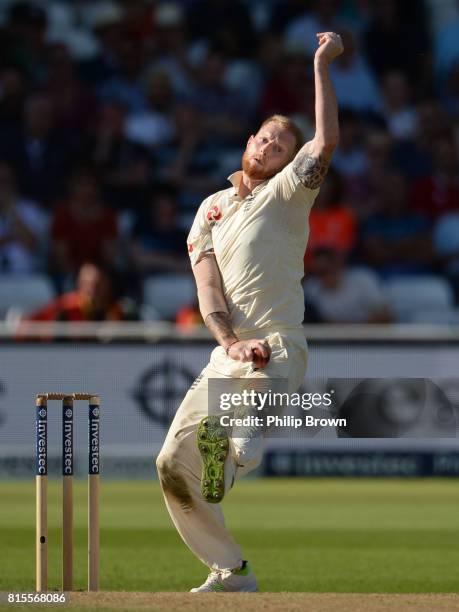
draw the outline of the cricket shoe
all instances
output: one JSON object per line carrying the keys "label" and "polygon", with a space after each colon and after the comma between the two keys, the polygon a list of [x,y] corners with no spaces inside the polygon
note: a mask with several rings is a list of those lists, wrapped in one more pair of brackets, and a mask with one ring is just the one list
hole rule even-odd
{"label": "cricket shoe", "polygon": [[219,416],[207,416],[200,421],[197,431],[197,444],[202,460],[201,493],[204,499],[210,503],[217,503],[221,502],[224,496],[225,488],[225,482],[224,467],[229,449],[229,444],[228,435],[224,427],[221,427]]}
{"label": "cricket shoe", "polygon": [[242,568],[233,570],[215,570],[210,573],[205,581],[201,586],[191,589],[192,593],[207,592],[257,592],[257,586],[256,579],[248,562],[243,560]]}

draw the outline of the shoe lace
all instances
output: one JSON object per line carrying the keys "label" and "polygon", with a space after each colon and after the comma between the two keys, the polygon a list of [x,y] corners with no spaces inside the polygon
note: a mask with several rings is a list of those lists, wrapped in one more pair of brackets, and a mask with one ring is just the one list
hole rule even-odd
{"label": "shoe lace", "polygon": [[219,578],[220,578],[222,574],[222,570],[212,570],[208,575],[204,585],[210,585],[216,582],[219,582]]}

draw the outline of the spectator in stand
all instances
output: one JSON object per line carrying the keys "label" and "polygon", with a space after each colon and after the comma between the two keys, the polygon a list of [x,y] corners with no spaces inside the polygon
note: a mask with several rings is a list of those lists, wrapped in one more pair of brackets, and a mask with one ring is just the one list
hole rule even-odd
{"label": "spectator in stand", "polygon": [[152,39],[155,35],[155,30],[154,15],[156,2],[151,2],[143,0],[117,0],[122,11],[123,21],[123,26],[125,30],[147,45],[151,43]]}
{"label": "spectator in stand", "polygon": [[7,58],[10,63],[18,67],[23,71],[34,86],[39,86],[46,75],[47,67],[47,55],[48,51],[46,38],[47,24],[47,18],[46,11],[34,2],[20,0],[10,4],[8,15],[8,28],[6,33],[9,38],[7,45]]}
{"label": "spectator in stand", "polygon": [[98,90],[99,98],[104,101],[111,100],[118,102],[131,112],[141,111],[147,107],[147,100],[143,90],[141,80],[144,63],[144,54],[142,46],[139,41],[133,38],[125,36],[122,41],[117,59],[117,72],[110,78],[102,83]]}
{"label": "spectator in stand", "polygon": [[6,162],[0,161],[0,274],[28,274],[36,272],[44,267],[44,251],[47,239],[48,225],[47,215],[33,202],[23,198],[17,193],[13,169]]}
{"label": "spectator in stand", "polygon": [[[210,48],[218,48],[226,60],[224,72],[222,76],[224,84],[228,92],[236,96],[246,115],[253,117],[258,109],[258,104],[262,83],[262,77],[259,64],[254,60],[259,42],[255,28],[255,17],[253,7],[245,1],[237,0],[200,0],[188,4],[188,13],[185,17],[188,25],[191,41],[189,48],[188,57],[191,64],[195,67]],[[218,27],[209,34],[208,23],[219,23]],[[249,82],[251,87],[246,87]]]}
{"label": "spectator in stand", "polygon": [[16,134],[20,131],[23,118],[27,84],[24,76],[20,70],[13,66],[8,66],[0,73],[0,133],[5,134],[9,132]]}
{"label": "spectator in stand", "polygon": [[116,102],[106,102],[99,107],[91,133],[81,147],[80,158],[90,161],[102,178],[104,192],[109,200],[116,208],[137,210],[140,206],[144,204],[151,171],[151,162],[145,148],[129,141],[125,135],[125,122],[126,116],[125,109]]}
{"label": "spectator in stand", "polygon": [[228,147],[241,145],[241,139],[246,132],[249,118],[246,110],[241,103],[239,95],[228,88],[223,79],[227,65],[226,59],[220,50],[216,48],[212,48],[207,52],[198,69],[194,90],[190,97],[189,102],[198,109],[201,116],[201,123],[202,137],[206,143],[212,146]]}
{"label": "spectator in stand", "polygon": [[79,131],[83,133],[88,127],[88,116],[92,117],[96,109],[96,99],[94,94],[78,77],[76,66],[73,62],[67,47],[63,44],[55,44],[50,49],[50,58],[48,75],[44,85],[44,89],[53,101],[54,118],[57,129],[63,129],[69,132]]}
{"label": "spectator in stand", "polygon": [[432,253],[428,219],[408,209],[408,189],[406,181],[400,173],[392,172],[386,176],[379,195],[378,211],[369,217],[363,225],[361,234],[363,259],[366,264],[374,268],[385,278],[394,275],[424,273],[431,271]]}
{"label": "spectator in stand", "polygon": [[435,145],[433,155],[433,173],[421,179],[414,184],[412,195],[413,208],[431,220],[435,220],[440,216],[446,213],[459,210],[459,168],[457,151],[451,139],[439,139]]}
{"label": "spectator in stand", "polygon": [[332,159],[332,166],[347,180],[352,181],[353,178],[360,175],[366,171],[366,165],[365,150],[362,142],[364,134],[364,126],[359,113],[347,108],[342,108],[339,112],[340,136],[339,144]]}
{"label": "spectator in stand", "polygon": [[366,161],[365,166],[360,175],[348,178],[346,182],[346,200],[350,202],[360,221],[364,220],[375,212],[379,204],[379,195],[383,189],[386,179],[392,168],[393,141],[389,133],[380,129],[376,129],[367,133],[364,152]]}
{"label": "spectator in stand", "polygon": [[85,64],[93,60],[98,54],[99,50],[98,45],[92,30],[92,25],[87,18],[87,12],[91,3],[92,7],[102,6],[97,2],[77,2],[63,2],[53,0],[43,3],[47,12],[48,25],[46,35],[47,42],[52,45],[57,44],[61,44],[65,45],[73,59],[80,64]]}
{"label": "spectator in stand", "polygon": [[343,25],[342,21],[338,18],[339,0],[312,0],[310,9],[297,17],[290,23],[286,26],[284,38],[287,47],[296,47],[305,51],[308,56],[313,57],[316,49],[316,34],[322,32],[332,31],[336,32],[341,30]]}
{"label": "spectator in stand", "polygon": [[440,138],[451,138],[451,122],[438,100],[434,98],[428,98],[419,103],[416,110],[418,116],[417,127],[414,141],[405,140],[394,142],[393,161],[394,165],[406,176],[411,180],[416,180],[424,177],[432,172],[433,155],[435,144]]}
{"label": "spectator in stand", "polygon": [[219,188],[228,175],[226,171],[221,172],[220,168],[225,162],[229,150],[215,139],[211,141],[205,141],[202,127],[205,117],[197,108],[186,102],[176,107],[175,115],[176,131],[176,137],[170,146],[156,148],[154,152],[155,166],[154,180],[161,183],[169,183],[180,189],[181,203],[185,202],[185,206],[194,207],[197,200],[201,199],[201,194],[206,193],[214,187]]}
{"label": "spectator in stand", "polygon": [[124,166],[131,153],[131,148],[124,136],[124,130],[126,114],[124,107],[116,102],[106,102],[100,105],[94,126],[90,141],[86,144],[87,148],[86,153],[91,161],[96,167],[98,171],[109,175]]}
{"label": "spectator in stand", "polygon": [[74,153],[74,133],[56,130],[53,102],[49,95],[38,93],[31,96],[26,102],[25,109],[24,124],[18,132],[9,130],[0,135],[0,158],[9,159],[16,171],[20,190],[23,194],[49,208],[55,198],[62,195],[66,179]]}
{"label": "spectator in stand", "polygon": [[418,120],[416,111],[411,102],[411,85],[406,75],[402,71],[392,70],[384,75],[382,79],[382,90],[384,101],[384,105],[382,114],[386,122],[387,128],[389,132],[395,139],[404,140],[412,140],[416,134]]}
{"label": "spectator in stand", "polygon": [[260,38],[257,50],[256,62],[260,68],[260,71],[264,81],[267,82],[281,71],[283,63],[283,54],[287,48],[284,43],[282,37],[274,33],[270,32],[264,34],[264,36]]}
{"label": "spectator in stand", "polygon": [[269,24],[269,31],[282,34],[290,24],[297,23],[299,19],[304,18],[305,4],[304,0],[284,0],[281,2],[276,2],[272,8]]}
{"label": "spectator in stand", "polygon": [[[132,320],[137,317],[131,303],[120,299],[118,292],[116,274],[109,268],[93,263],[86,262],[82,265],[78,272],[75,289],[58,297],[49,304],[27,317],[27,321],[45,322],[50,321],[115,321]],[[23,327],[21,331],[26,334],[27,328]]]}
{"label": "spectator in stand", "polygon": [[405,74],[409,74],[416,83],[422,83],[427,75],[430,76],[428,69],[430,58],[429,39],[426,26],[426,14],[423,0],[406,0],[402,2],[395,0],[377,0],[379,1],[367,4],[372,11],[372,18],[364,35],[364,46],[365,54],[372,69],[379,80],[390,70],[402,70]]}
{"label": "spectator in stand", "polygon": [[[238,95],[244,108],[246,108],[247,115],[254,118],[259,108],[261,89],[264,81],[262,67],[258,62],[256,56],[259,46],[258,40],[255,35],[256,44],[252,44],[248,47],[241,45],[240,38],[235,39],[235,37],[225,39],[221,37],[220,43],[227,60],[227,64],[224,76],[224,82],[228,90]],[[247,87],[247,83],[250,83],[250,87]]]}
{"label": "spectator in stand", "polygon": [[176,134],[176,130],[174,113],[175,109],[175,101],[172,86],[169,78],[167,74],[163,72],[156,72],[151,74],[147,88],[149,104],[147,108],[141,111],[130,114],[126,120],[125,131],[125,135],[130,141],[145,147],[154,147],[163,145],[171,142],[174,138]]}
{"label": "spectator in stand", "polygon": [[316,199],[314,206],[311,211],[309,219],[310,234],[305,259],[305,267],[308,271],[313,265],[314,254],[318,248],[333,248],[346,259],[350,255],[356,244],[356,219],[354,214],[343,202],[342,180],[340,175],[330,168],[327,176]]}
{"label": "spectator in stand", "polygon": [[179,228],[178,221],[178,213],[177,192],[172,186],[162,185],[153,190],[148,207],[138,215],[133,230],[131,248],[131,259],[133,267],[141,279],[150,274],[171,273],[181,273],[190,271],[186,250],[186,233]]}
{"label": "spectator in stand", "polygon": [[228,46],[232,47],[232,53],[237,56],[246,56],[254,45],[255,35],[248,4],[239,0],[198,0],[190,4],[187,19],[192,40],[205,41],[228,50]]}
{"label": "spectator in stand", "polygon": [[344,47],[344,51],[330,67],[330,73],[336,90],[336,94],[339,105],[353,110],[360,113],[378,113],[381,107],[380,94],[377,83],[363,56],[359,52],[357,42],[353,34],[347,30],[341,30],[341,35]]}
{"label": "spectator in stand", "polygon": [[96,87],[101,82],[105,82],[114,77],[118,69],[118,60],[125,33],[125,25],[123,21],[123,13],[120,7],[114,4],[96,4],[91,2],[84,5],[74,6],[74,10],[78,11],[75,17],[75,21],[83,22],[86,27],[82,28],[85,33],[89,35],[89,48],[95,41],[96,56],[81,63],[80,70],[84,79],[89,81]]}
{"label": "spectator in stand", "polygon": [[332,248],[322,248],[314,252],[313,276],[305,280],[304,285],[306,314],[311,305],[315,310],[321,323],[390,323],[392,318],[378,279],[376,275],[368,269],[360,268],[347,268],[345,264],[345,256]]}
{"label": "spectator in stand", "polygon": [[[189,56],[187,48],[187,31],[185,17],[185,10],[179,3],[171,2],[163,2],[155,6],[154,13],[155,34],[153,40],[153,60],[150,64],[149,73],[159,73],[167,75],[174,94],[181,97],[189,95],[193,85],[193,78],[192,69],[189,62]],[[192,8],[196,11],[196,5]]]}
{"label": "spectator in stand", "polygon": [[314,88],[311,82],[310,60],[302,49],[291,47],[286,47],[283,54],[283,59],[279,64],[277,72],[266,83],[261,93],[260,112],[263,117],[277,113],[290,114],[302,113],[310,118],[314,118]]}
{"label": "spectator in stand", "polygon": [[51,270],[54,276],[58,287],[65,286],[65,283],[72,282],[82,264],[87,260],[109,265],[114,267],[116,263],[118,230],[116,217],[113,211],[104,204],[101,198],[99,182],[94,174],[87,168],[77,170],[70,182],[68,200],[60,205],[56,210],[52,221]]}

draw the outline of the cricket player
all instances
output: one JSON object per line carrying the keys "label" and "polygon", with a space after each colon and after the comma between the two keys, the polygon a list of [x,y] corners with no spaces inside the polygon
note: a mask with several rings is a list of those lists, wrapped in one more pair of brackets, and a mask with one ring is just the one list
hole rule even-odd
{"label": "cricket player", "polygon": [[287,117],[275,115],[264,121],[257,133],[249,137],[242,161],[242,169],[229,176],[231,187],[207,197],[200,206],[188,237],[188,249],[196,282],[200,308],[204,322],[218,342],[207,365],[190,388],[177,412],[157,460],[157,468],[167,507],[176,528],[188,547],[210,570],[207,580],[191,592],[236,591],[257,591],[256,579],[249,564],[226,527],[219,503],[237,478],[255,468],[261,462],[262,446],[259,437],[231,437],[209,416],[208,389],[210,379],[278,378],[287,379],[290,393],[297,390],[304,379],[307,362],[307,346],[302,327],[304,300],[301,282],[304,273],[303,259],[308,237],[308,215],[327,172],[339,135],[336,97],[329,75],[329,65],[343,50],[340,36],[334,32],[318,33],[318,47],[314,57],[316,130],[313,140],[304,144],[299,128]]}

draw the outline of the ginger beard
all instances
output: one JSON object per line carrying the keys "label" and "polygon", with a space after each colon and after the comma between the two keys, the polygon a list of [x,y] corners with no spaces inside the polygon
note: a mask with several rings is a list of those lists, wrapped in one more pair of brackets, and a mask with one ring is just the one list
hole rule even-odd
{"label": "ginger beard", "polygon": [[242,158],[242,168],[244,172],[250,179],[255,180],[263,181],[268,179],[275,175],[281,168],[275,169],[266,169],[264,165],[256,161],[254,157],[249,155],[247,147]]}

